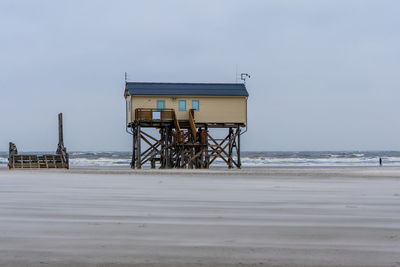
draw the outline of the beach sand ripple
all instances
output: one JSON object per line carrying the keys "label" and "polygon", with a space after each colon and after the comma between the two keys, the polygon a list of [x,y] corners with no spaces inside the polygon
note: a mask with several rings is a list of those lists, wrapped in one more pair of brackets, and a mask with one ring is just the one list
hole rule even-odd
{"label": "beach sand ripple", "polygon": [[207,171],[150,171],[77,169],[56,171],[0,170],[0,266],[202,266],[400,266],[400,168],[380,168],[368,167],[346,168],[305,168],[260,168],[237,170],[216,169]]}

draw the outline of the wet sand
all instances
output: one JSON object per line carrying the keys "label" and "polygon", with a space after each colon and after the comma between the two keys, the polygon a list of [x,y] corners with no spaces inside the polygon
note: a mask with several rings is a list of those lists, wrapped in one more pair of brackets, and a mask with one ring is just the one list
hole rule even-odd
{"label": "wet sand", "polygon": [[81,169],[44,171],[40,170],[33,171],[0,169],[0,266],[400,266],[400,168],[373,168],[369,167],[339,168],[258,168],[238,170],[217,169],[208,171],[177,171],[89,170]]}

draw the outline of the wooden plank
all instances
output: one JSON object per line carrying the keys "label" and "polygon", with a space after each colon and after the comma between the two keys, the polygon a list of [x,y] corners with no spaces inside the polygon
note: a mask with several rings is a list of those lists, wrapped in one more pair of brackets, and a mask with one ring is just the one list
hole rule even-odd
{"label": "wooden plank", "polygon": [[190,159],[188,162],[184,164],[183,168],[187,165],[185,164],[192,162],[193,161],[200,156],[203,152],[203,150],[200,150],[199,152],[192,157]]}
{"label": "wooden plank", "polygon": [[234,167],[232,165],[232,159],[233,143],[233,139],[232,141],[233,135],[233,131],[231,127],[229,128],[229,132],[228,149],[228,167],[230,168]]}
{"label": "wooden plank", "polygon": [[134,129],[132,129],[132,155],[131,164],[131,168],[134,169],[136,165],[136,130]]}
{"label": "wooden plank", "polygon": [[138,151],[137,168],[140,169],[141,169],[142,164],[141,159],[141,129],[140,124],[137,128],[138,133],[137,136],[137,145]]}
{"label": "wooden plank", "polygon": [[237,153],[237,158],[238,168],[241,168],[241,157],[240,144],[241,146],[240,142],[240,138],[241,136],[240,131],[241,133],[240,127],[237,127],[237,139],[238,137],[237,142],[238,142],[236,147]]}
{"label": "wooden plank", "polygon": [[161,152],[156,148],[158,147],[162,144],[161,143],[157,143],[154,147],[154,149],[148,148],[146,151],[142,153],[142,164],[144,164],[149,160],[151,159],[150,155],[154,153],[153,152],[156,154],[161,155]]}
{"label": "wooden plank", "polygon": [[181,130],[179,122],[176,115],[175,110],[173,113],[174,122],[174,126],[177,132],[181,132]]}
{"label": "wooden plank", "polygon": [[160,141],[147,133],[143,131],[141,131],[141,134],[144,135],[149,138],[156,142]]}
{"label": "wooden plank", "polygon": [[196,127],[194,121],[194,110],[192,109],[190,110],[189,111],[189,118],[190,128],[195,142],[197,139],[197,132]]}

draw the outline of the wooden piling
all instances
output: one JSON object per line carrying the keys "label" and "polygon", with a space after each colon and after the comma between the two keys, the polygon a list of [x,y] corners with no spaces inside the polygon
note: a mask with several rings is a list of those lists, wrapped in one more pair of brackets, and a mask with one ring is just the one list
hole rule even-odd
{"label": "wooden piling", "polygon": [[[151,120],[151,109],[136,109],[135,112],[137,120],[131,124],[133,135],[133,149],[132,162],[136,162],[130,167],[139,169],[149,161],[152,168],[159,163],[161,168],[209,168],[217,159],[221,159],[230,168],[236,167],[240,168],[241,164],[240,149],[240,130],[243,124],[225,123],[218,124],[208,123],[196,123],[194,119],[194,110],[189,111],[189,121],[178,121],[174,110],[166,109],[161,110],[161,119]],[[220,128],[228,130],[227,135],[221,139],[213,138],[210,128]],[[152,135],[142,130],[145,128],[154,128],[159,130],[159,135]],[[141,151],[141,140],[149,146],[145,151]]]}

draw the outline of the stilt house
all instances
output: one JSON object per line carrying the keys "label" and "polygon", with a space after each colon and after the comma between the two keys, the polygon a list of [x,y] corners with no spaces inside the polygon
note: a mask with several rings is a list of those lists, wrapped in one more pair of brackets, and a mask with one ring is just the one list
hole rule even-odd
{"label": "stilt house", "polygon": [[[139,168],[147,162],[151,162],[151,166],[155,167],[156,162],[160,162],[161,168],[207,168],[219,157],[231,168],[235,166],[240,168],[240,141],[241,129],[247,125],[247,103],[248,93],[244,84],[240,83],[162,83],[140,82],[126,82],[124,95],[126,100],[126,124],[133,137],[133,152],[131,168]],[[229,130],[225,139],[217,139],[212,137],[211,128],[225,128]],[[153,136],[143,130],[146,128],[158,128],[160,133],[159,137]],[[142,143],[146,144],[146,151],[141,150]]]}

